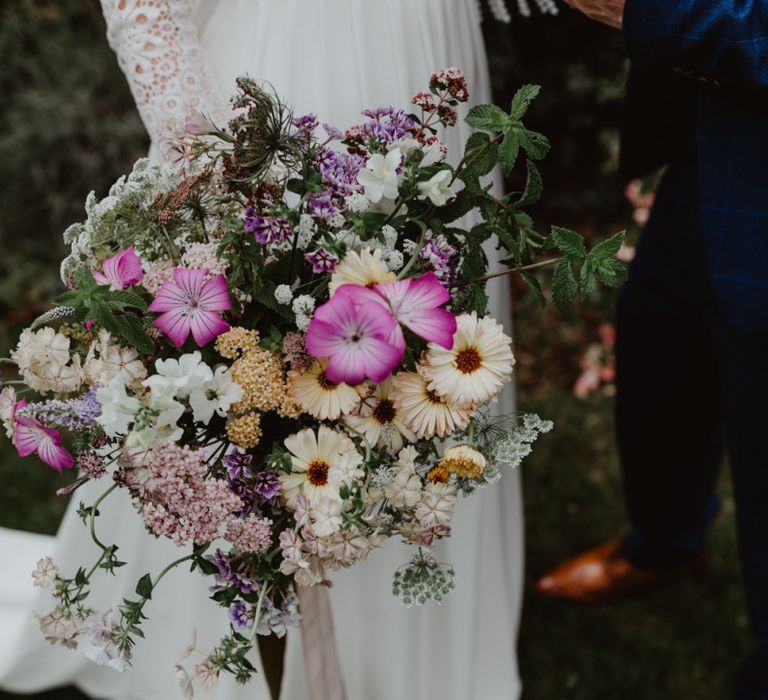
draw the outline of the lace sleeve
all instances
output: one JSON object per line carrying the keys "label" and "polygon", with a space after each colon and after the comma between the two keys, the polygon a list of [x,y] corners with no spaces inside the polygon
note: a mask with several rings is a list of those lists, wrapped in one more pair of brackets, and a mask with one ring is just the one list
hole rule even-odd
{"label": "lace sleeve", "polygon": [[154,145],[158,144],[164,135],[178,129],[192,108],[215,118],[222,111],[207,76],[191,2],[187,0],[101,0],[109,42],[127,79],[142,119]]}
{"label": "lace sleeve", "polygon": [[[555,0],[516,0],[517,7],[520,14],[527,17],[531,15],[531,4],[535,4],[541,13],[554,15],[558,14],[558,7]],[[507,23],[511,22],[511,17],[506,0],[487,0],[491,13],[495,19]]]}

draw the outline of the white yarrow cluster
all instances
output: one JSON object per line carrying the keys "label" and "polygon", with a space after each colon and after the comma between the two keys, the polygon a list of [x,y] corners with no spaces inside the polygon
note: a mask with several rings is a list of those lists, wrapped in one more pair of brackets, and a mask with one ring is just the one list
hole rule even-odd
{"label": "white yarrow cluster", "polygon": [[297,327],[299,331],[303,332],[307,330],[311,321],[315,306],[315,299],[308,295],[301,295],[293,301],[292,309],[295,315]]}

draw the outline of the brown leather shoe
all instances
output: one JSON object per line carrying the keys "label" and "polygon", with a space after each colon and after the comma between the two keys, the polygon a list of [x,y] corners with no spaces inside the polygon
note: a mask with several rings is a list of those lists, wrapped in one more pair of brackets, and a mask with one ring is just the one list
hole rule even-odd
{"label": "brown leather shoe", "polygon": [[703,556],[685,567],[661,573],[650,572],[637,568],[619,551],[623,540],[618,538],[604,545],[584,553],[558,566],[539,580],[536,585],[537,591],[544,596],[582,602],[601,602],[623,591],[627,591],[689,571],[705,561]]}

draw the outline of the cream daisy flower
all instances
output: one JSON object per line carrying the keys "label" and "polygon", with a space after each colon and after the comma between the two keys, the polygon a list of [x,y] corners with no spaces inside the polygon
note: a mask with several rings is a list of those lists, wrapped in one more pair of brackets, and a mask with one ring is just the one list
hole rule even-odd
{"label": "cream daisy flower", "polygon": [[394,405],[405,424],[421,438],[430,438],[436,435],[442,438],[457,430],[466,428],[475,408],[465,405],[454,405],[444,400],[428,387],[428,380],[419,372],[401,372],[393,377],[394,390],[391,396]]}
{"label": "cream daisy flower", "polygon": [[342,416],[353,412],[360,401],[360,397],[356,389],[348,384],[332,382],[325,375],[324,371],[327,365],[327,360],[320,360],[312,365],[307,371],[302,373],[294,371],[288,373],[288,391],[291,399],[305,412],[320,420],[335,420]]}
{"label": "cream daisy flower", "polygon": [[329,293],[332,297],[337,288],[343,285],[348,284],[371,287],[376,284],[396,281],[396,276],[382,258],[382,251],[378,249],[374,250],[367,248],[359,252],[349,251],[342,261],[337,265],[330,282],[329,287]]}
{"label": "cream daisy flower", "polygon": [[282,491],[289,507],[293,507],[299,494],[304,493],[313,506],[319,506],[325,498],[338,501],[340,497],[339,490],[342,485],[349,484],[363,474],[358,468],[362,462],[362,458],[351,439],[347,435],[321,425],[317,433],[311,429],[306,429],[285,439],[285,445],[292,456],[292,473],[281,475]]}
{"label": "cream daisy flower", "polygon": [[358,432],[363,434],[371,446],[378,447],[387,447],[390,451],[398,452],[402,449],[405,442],[414,442],[416,438],[415,434],[404,424],[399,413],[392,400],[391,395],[394,387],[391,376],[376,386],[371,396],[364,399],[358,414],[345,417],[345,423],[351,428]]}
{"label": "cream daisy flower", "polygon": [[429,388],[449,402],[461,405],[486,403],[499,393],[510,376],[515,361],[511,349],[511,338],[503,332],[503,327],[489,316],[478,319],[476,313],[457,316],[457,327],[452,348],[449,350],[430,342],[422,371],[429,381]]}

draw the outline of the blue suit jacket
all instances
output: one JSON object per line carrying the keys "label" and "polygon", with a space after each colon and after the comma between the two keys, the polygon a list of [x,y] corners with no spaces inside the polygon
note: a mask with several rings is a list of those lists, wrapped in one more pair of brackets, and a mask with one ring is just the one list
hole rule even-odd
{"label": "blue suit jacket", "polygon": [[628,87],[623,162],[626,173],[636,175],[677,158],[696,157],[699,176],[699,201],[690,203],[700,209],[702,232],[712,286],[721,311],[729,322],[753,333],[768,334],[768,0],[627,0],[624,17],[624,40],[633,66]]}

